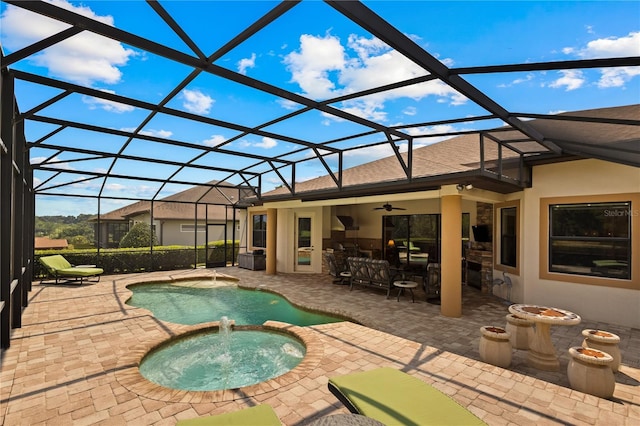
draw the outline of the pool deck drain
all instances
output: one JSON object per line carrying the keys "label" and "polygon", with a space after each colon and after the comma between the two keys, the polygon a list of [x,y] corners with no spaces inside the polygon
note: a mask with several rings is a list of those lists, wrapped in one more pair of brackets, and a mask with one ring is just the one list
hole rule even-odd
{"label": "pool deck drain", "polygon": [[[275,382],[261,393],[250,395],[241,392],[238,399],[215,401],[203,393],[166,390],[162,396],[157,389],[137,389],[150,382],[133,376],[144,349],[184,332],[190,327],[163,322],[153,317],[148,310],[125,305],[130,293],[125,286],[137,282],[154,282],[175,279],[211,279],[211,270],[172,271],[102,277],[99,283],[80,286],[55,285],[34,283],[20,328],[13,330],[11,347],[3,353],[0,381],[0,416],[4,425],[174,425],[178,420],[232,411],[262,403],[271,405],[285,426],[305,425],[319,418],[347,411],[327,389],[328,377],[385,366],[399,369],[419,378],[443,391],[491,425],[561,425],[628,425],[640,423],[640,330],[584,320],[578,327],[553,327],[551,338],[560,355],[561,371],[544,373],[527,367],[525,351],[515,351],[512,365],[507,370],[483,363],[478,355],[479,327],[490,324],[503,325],[507,307],[500,300],[481,294],[473,289],[463,288],[463,316],[459,318],[442,317],[439,306],[426,303],[423,294],[416,294],[416,303],[386,299],[383,293],[370,289],[349,290],[348,286],[332,285],[330,275],[304,274],[282,274],[270,276],[260,272],[227,267],[224,273],[239,278],[241,286],[265,288],[283,295],[296,305],[350,316],[363,325],[345,322],[303,327],[321,347],[316,366],[287,385]],[[566,373],[568,347],[580,345],[584,328],[604,329],[621,337],[622,364],[616,377],[616,387],[612,400],[602,399],[569,389]]]}

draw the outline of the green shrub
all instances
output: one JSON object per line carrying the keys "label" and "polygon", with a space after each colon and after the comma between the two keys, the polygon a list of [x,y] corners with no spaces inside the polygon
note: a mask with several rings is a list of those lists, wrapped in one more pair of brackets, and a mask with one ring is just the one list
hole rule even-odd
{"label": "green shrub", "polygon": [[120,242],[120,248],[145,247],[155,246],[158,245],[158,240],[150,225],[141,222],[134,225],[122,239]]}
{"label": "green shrub", "polygon": [[[195,247],[191,246],[154,246],[152,251],[150,247],[136,248],[101,249],[99,253],[94,249],[77,250],[72,249],[60,250],[36,250],[33,266],[33,277],[40,277],[45,275],[45,271],[38,259],[39,257],[57,254],[64,256],[72,265],[84,265],[88,264],[95,265],[103,269],[105,274],[131,273],[160,270],[169,271],[167,270],[189,269],[207,263],[207,254],[204,245]],[[225,255],[224,250],[220,250],[224,245],[224,240],[209,242],[209,262],[224,260]],[[226,258],[230,260],[237,258],[239,243],[228,240]]]}

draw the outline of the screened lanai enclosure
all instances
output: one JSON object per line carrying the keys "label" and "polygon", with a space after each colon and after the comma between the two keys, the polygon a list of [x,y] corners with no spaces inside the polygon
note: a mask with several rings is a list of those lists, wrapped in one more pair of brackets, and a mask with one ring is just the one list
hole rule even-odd
{"label": "screened lanai enclosure", "polygon": [[[419,26],[395,12],[411,15],[412,2],[344,1],[130,1],[125,9],[113,7],[117,2],[87,2],[2,0],[0,215],[0,345],[8,348],[12,328],[20,327],[22,309],[27,306],[34,273],[34,219],[52,210],[91,212],[95,231],[92,263],[98,264],[126,225],[142,220],[154,225],[156,235],[166,238],[170,231],[157,225],[179,217],[191,268],[207,263],[210,240],[232,241],[232,253],[242,250],[247,230],[246,208],[272,200],[295,199],[304,200],[421,190],[464,180],[475,187],[503,193],[526,188],[530,183],[529,164],[553,159],[589,157],[636,166],[640,164],[639,140],[625,137],[603,140],[591,136],[590,127],[625,129],[640,125],[639,117],[614,118],[581,114],[552,114],[573,109],[569,92],[553,98],[541,88],[539,96],[504,97],[505,90],[518,92],[519,86],[496,90],[495,76],[511,81],[552,72],[595,72],[628,70],[640,66],[640,57],[611,54],[588,58],[559,56],[537,62],[524,44],[520,62],[506,62],[499,52],[512,48],[506,38],[501,46],[474,46],[487,52],[481,62],[466,61],[454,51],[432,51],[422,38],[437,27],[438,2],[424,2],[432,9]],[[414,173],[413,151],[420,146],[466,134],[479,134],[480,163],[473,171],[422,176]],[[381,185],[368,182],[345,183],[342,171],[371,160],[371,153],[395,158],[404,177]],[[332,188],[314,191],[297,184],[316,176],[329,176]],[[403,117],[388,117],[379,106],[384,102],[403,103]],[[451,36],[459,47],[466,42],[461,28]],[[562,131],[556,126],[531,126],[532,118],[543,124],[563,122]],[[522,31],[547,31],[544,21]],[[149,271],[158,268],[151,245]],[[612,105],[597,99],[592,108]],[[329,63],[336,50],[341,63]],[[386,64],[393,64],[398,72],[387,72]],[[484,157],[489,147],[498,155]],[[222,261],[235,263],[234,255]]]}

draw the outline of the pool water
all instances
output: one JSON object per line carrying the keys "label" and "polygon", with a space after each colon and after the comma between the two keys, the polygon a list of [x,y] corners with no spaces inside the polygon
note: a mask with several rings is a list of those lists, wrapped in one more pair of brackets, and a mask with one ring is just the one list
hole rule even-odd
{"label": "pool water", "polygon": [[269,331],[245,330],[229,332],[208,332],[177,339],[166,345],[149,353],[141,362],[140,373],[149,381],[168,388],[192,391],[208,391],[237,388],[262,382],[279,376],[296,367],[304,359],[305,349],[303,344],[291,335]]}
{"label": "pool water", "polygon": [[196,287],[191,287],[182,282],[178,285],[167,283],[142,284],[128,287],[134,293],[127,303],[129,305],[144,308],[152,311],[154,316],[162,320],[174,323],[188,325],[217,321],[224,316],[235,321],[235,325],[262,325],[265,321],[274,320],[300,326],[305,326],[345,321],[343,318],[307,311],[294,306],[281,296],[265,291],[241,289],[236,286],[221,286],[208,288]]}

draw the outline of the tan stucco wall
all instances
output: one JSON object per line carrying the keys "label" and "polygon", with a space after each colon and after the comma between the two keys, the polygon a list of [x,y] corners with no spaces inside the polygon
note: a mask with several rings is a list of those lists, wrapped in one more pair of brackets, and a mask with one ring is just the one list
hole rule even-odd
{"label": "tan stucco wall", "polygon": [[[516,277],[517,285],[516,300],[568,309],[577,313],[585,319],[623,325],[640,328],[640,289],[633,290],[542,279],[539,276],[540,260],[540,198],[552,197],[628,193],[640,193],[640,168],[614,164],[597,160],[581,160],[577,161],[539,166],[533,168],[533,187],[525,190],[521,206],[522,210],[521,235],[523,243],[521,253],[521,277]],[[637,245],[632,255],[640,256]],[[632,234],[637,235],[640,229],[632,229]]]}

